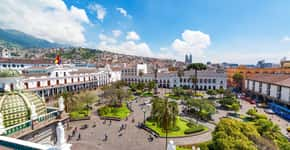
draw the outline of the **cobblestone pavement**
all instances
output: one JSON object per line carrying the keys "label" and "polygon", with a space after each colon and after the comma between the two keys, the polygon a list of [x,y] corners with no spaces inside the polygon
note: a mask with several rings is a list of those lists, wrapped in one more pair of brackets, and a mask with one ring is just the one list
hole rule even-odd
{"label": "cobblestone pavement", "polygon": [[[165,138],[154,138],[153,142],[148,142],[149,133],[143,130],[136,127],[137,123],[143,121],[143,116],[144,114],[141,109],[139,105],[145,101],[145,98],[140,98],[140,102],[137,103],[133,102],[132,107],[134,111],[128,119],[128,121],[113,121],[110,126],[108,120],[105,125],[95,113],[90,120],[74,122],[70,123],[70,126],[79,127],[84,124],[88,124],[90,127],[84,130],[78,130],[81,134],[81,140],[76,140],[77,136],[72,138],[69,143],[73,143],[72,149],[75,150],[118,150],[116,149],[125,150],[163,150],[165,147]],[[177,145],[197,143],[207,141],[211,139],[211,134],[212,133],[208,132],[203,134],[195,136],[182,138],[174,138],[173,140]],[[118,131],[121,125],[122,124],[127,124],[127,128],[121,132]],[[109,136],[107,141],[103,141],[105,133]],[[136,119],[135,120],[135,124],[131,122],[132,118]],[[92,126],[96,122],[97,127],[93,128]],[[71,134],[71,131],[67,131],[67,134]],[[145,115],[149,115],[149,111]],[[122,136],[118,135],[122,132]],[[213,126],[208,127],[213,129]]]}

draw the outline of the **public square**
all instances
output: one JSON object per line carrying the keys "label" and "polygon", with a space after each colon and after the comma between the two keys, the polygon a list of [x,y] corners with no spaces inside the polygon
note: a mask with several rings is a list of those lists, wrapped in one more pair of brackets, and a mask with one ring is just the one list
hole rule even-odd
{"label": "public square", "polygon": [[[101,120],[96,111],[100,106],[93,107],[93,112],[90,120],[78,121],[70,122],[70,126],[73,130],[77,126],[78,131],[74,137],[70,139],[69,143],[72,143],[72,150],[89,150],[93,149],[102,150],[104,149],[109,150],[121,149],[132,150],[144,150],[148,149],[161,150],[165,148],[165,138],[156,138],[155,136],[153,141],[148,140],[150,133],[144,130],[137,127],[137,123],[142,123],[144,120],[144,113],[142,110],[143,104],[151,99],[151,97],[145,98],[141,97],[137,97],[137,99],[130,104],[133,110],[133,111],[128,118],[128,120],[116,121],[111,121],[111,125],[109,120]],[[228,113],[234,111],[229,111],[217,109],[217,113],[213,115],[213,122],[204,122],[200,121],[200,123],[208,127],[209,131],[201,134],[188,137],[176,138],[168,138],[168,141],[173,140],[176,145],[188,145],[205,142],[211,140],[212,136],[211,132],[213,131],[215,127],[214,123],[218,123],[221,118],[226,117]],[[265,110],[261,108],[257,108],[258,111],[267,115],[274,123],[278,124],[283,134],[287,135],[286,127],[289,125],[287,121],[274,114],[268,114],[263,111]],[[239,99],[242,106],[239,113],[245,115],[248,110],[255,107],[256,109],[256,105],[250,104],[249,102]],[[172,91],[169,89],[159,89],[160,93],[159,97],[163,95],[167,92]],[[122,124],[126,125],[126,129],[123,129],[120,133],[120,128]],[[86,123],[89,127],[85,129],[78,129],[85,125]],[[146,118],[150,113],[150,108],[146,110]],[[183,105],[179,103],[180,114],[183,106]],[[82,139],[78,140],[77,134],[80,133]],[[72,130],[66,132],[67,135],[72,133]],[[105,141],[105,133],[109,137]],[[195,121],[195,118],[186,118]],[[134,122],[131,120],[134,119]]]}

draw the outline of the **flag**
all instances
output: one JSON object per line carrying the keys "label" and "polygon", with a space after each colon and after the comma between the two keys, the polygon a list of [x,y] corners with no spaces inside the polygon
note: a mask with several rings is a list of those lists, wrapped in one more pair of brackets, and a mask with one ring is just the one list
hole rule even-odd
{"label": "flag", "polygon": [[61,64],[61,60],[60,55],[57,55],[55,59],[55,64],[61,65],[59,64]]}

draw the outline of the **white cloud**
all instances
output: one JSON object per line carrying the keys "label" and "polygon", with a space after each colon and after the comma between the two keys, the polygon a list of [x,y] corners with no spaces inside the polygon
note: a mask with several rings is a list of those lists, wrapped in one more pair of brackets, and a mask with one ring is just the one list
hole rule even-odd
{"label": "white cloud", "polygon": [[153,55],[153,54],[150,48],[147,43],[143,42],[137,42],[132,40],[120,41],[119,42],[115,39],[118,38],[113,35],[113,37],[110,37],[100,33],[99,38],[100,41],[97,47],[98,48],[100,49],[118,53],[126,54],[131,55],[143,56],[152,57]]}
{"label": "white cloud", "polygon": [[118,30],[112,30],[112,33],[114,37],[118,38],[122,33],[122,31]]}
{"label": "white cloud", "polygon": [[179,53],[185,54],[188,53],[192,53],[194,57],[195,56],[201,57],[203,54],[203,50],[209,47],[210,43],[210,37],[209,35],[199,31],[185,30],[182,34],[182,39],[175,39],[173,43],[172,44],[172,48],[178,52]]}
{"label": "white cloud", "polygon": [[281,41],[284,42],[290,42],[290,37],[288,36],[284,36]]}
{"label": "white cloud", "polygon": [[127,32],[127,34],[126,39],[129,40],[134,40],[135,41],[140,40],[140,38],[138,34],[134,31],[129,31],[131,32]]}
{"label": "white cloud", "polygon": [[102,5],[98,4],[92,4],[88,6],[90,7],[88,8],[92,11],[93,11],[97,13],[97,19],[101,20],[99,21],[103,21],[103,19],[104,19],[106,14],[106,10]]}
{"label": "white cloud", "polygon": [[100,35],[99,33],[99,39],[101,42],[105,42],[107,44],[112,44],[117,42],[117,40],[115,38],[107,36],[106,35],[101,33]]}
{"label": "white cloud", "polygon": [[84,44],[86,40],[84,34],[84,30],[83,23],[88,23],[90,22],[85,11],[74,6],[72,6],[68,9],[63,1],[57,0],[40,0],[42,1],[34,0],[13,0],[15,1],[7,0],[1,0],[0,7],[0,28],[17,30],[34,36],[40,38],[47,40],[51,42],[56,42],[64,44],[80,45]]}
{"label": "white cloud", "polygon": [[126,17],[128,15],[126,10],[123,8],[116,8],[116,10],[124,16]]}

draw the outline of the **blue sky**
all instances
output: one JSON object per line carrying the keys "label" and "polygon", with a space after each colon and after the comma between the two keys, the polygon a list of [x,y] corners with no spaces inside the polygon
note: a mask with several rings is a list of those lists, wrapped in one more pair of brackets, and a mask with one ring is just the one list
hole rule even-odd
{"label": "blue sky", "polygon": [[[33,34],[39,37],[44,37],[54,42],[61,42],[66,43],[80,41],[77,45],[95,48],[101,48],[115,52],[145,56],[167,58],[171,58],[182,60],[185,53],[192,53],[194,57],[194,61],[201,61],[249,63],[255,63],[260,59],[278,63],[281,58],[290,54],[290,1],[256,0],[184,0],[181,1],[173,0],[68,0],[63,1],[53,0],[56,3],[47,2],[48,5],[56,10],[60,8],[61,2],[66,5],[66,12],[68,16],[75,15],[77,18],[71,21],[72,29],[62,34],[71,35],[76,40],[66,41],[51,35],[33,33],[27,29],[22,31]],[[1,23],[1,14],[0,17],[0,27],[9,28],[17,28],[9,24]],[[76,8],[77,12],[73,14],[72,7]],[[119,34],[114,35],[111,31],[118,31]],[[120,13],[119,9],[123,9],[126,13]],[[41,7],[46,8],[45,4],[41,3]],[[131,36],[128,37],[129,31]],[[59,22],[65,24],[67,22]]]}

